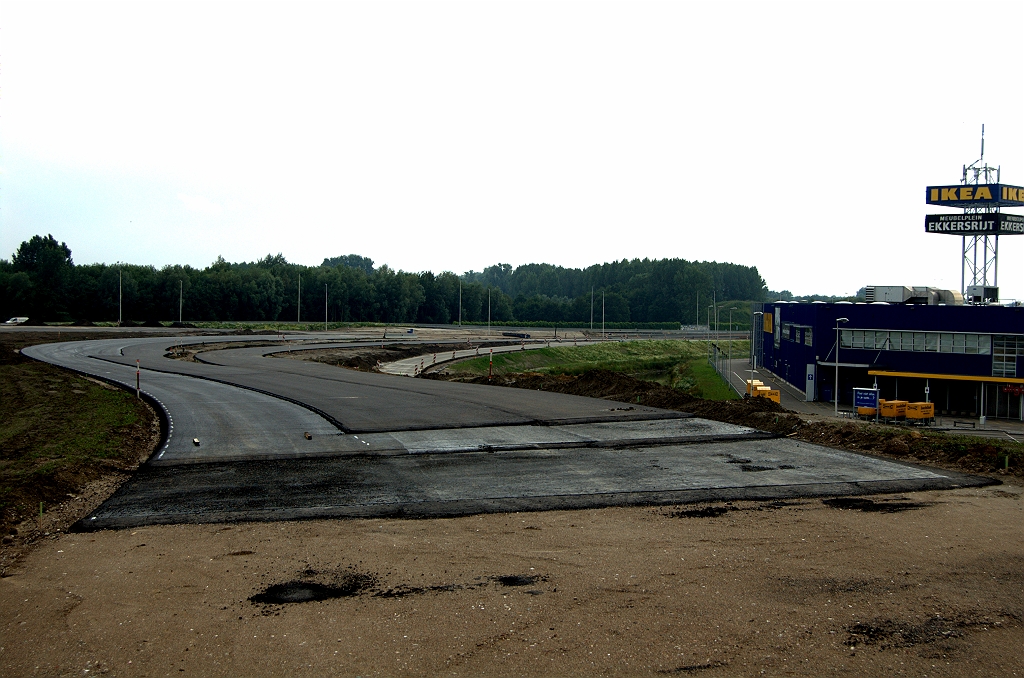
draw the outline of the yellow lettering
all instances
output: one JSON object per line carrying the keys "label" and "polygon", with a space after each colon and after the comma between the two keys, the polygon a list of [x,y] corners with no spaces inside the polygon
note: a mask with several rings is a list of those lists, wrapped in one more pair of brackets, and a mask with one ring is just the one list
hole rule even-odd
{"label": "yellow lettering", "polygon": [[960,192],[960,200],[973,200],[973,187],[961,187]]}
{"label": "yellow lettering", "polygon": [[1001,190],[1001,198],[1006,201],[1008,191],[1007,187],[1003,186]]}
{"label": "yellow lettering", "polygon": [[930,200],[934,202],[939,200],[939,189],[933,187],[930,191]]}
{"label": "yellow lettering", "polygon": [[988,186],[979,186],[975,194],[974,199],[977,200],[991,200],[992,196],[990,190]]}
{"label": "yellow lettering", "polygon": [[1010,187],[1009,189],[1004,187],[1004,191],[1008,194],[1008,198],[1011,200],[1020,200],[1019,193],[1019,189]]}
{"label": "yellow lettering", "polygon": [[941,201],[957,201],[957,191],[956,186],[952,188],[941,188]]}

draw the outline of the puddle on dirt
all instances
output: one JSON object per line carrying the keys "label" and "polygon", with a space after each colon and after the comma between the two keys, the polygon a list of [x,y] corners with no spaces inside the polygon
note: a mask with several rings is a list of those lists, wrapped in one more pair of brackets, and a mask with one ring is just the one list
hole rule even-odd
{"label": "puddle on dirt", "polygon": [[[494,584],[506,587],[524,587],[547,581],[547,577],[540,575],[514,574],[477,577],[475,582],[467,584],[456,583],[422,586],[399,585],[385,589],[380,587],[377,576],[355,572],[344,572],[339,575],[307,569],[298,574],[304,578],[271,585],[248,599],[251,603],[271,606],[367,595],[376,598],[395,598],[432,593],[442,593],[476,589]],[[545,591],[537,589],[524,591],[531,596],[543,595]]]}
{"label": "puddle on dirt", "polygon": [[823,504],[831,508],[843,510],[857,510],[865,512],[893,513],[924,508],[933,505],[929,502],[914,502],[903,499],[896,499],[889,501],[876,501],[869,499],[857,497],[840,497],[834,498],[822,499]]}
{"label": "puddle on dirt", "polygon": [[775,470],[775,467],[768,466],[764,466],[752,464],[742,464],[740,468],[742,472],[761,472],[766,471]]}
{"label": "puddle on dirt", "polygon": [[751,459],[732,457],[730,456],[725,463],[732,464],[748,464],[753,463]]}
{"label": "puddle on dirt", "polygon": [[347,573],[328,584],[305,580],[296,580],[272,585],[249,598],[251,603],[269,605],[278,605],[328,600],[337,598],[354,596],[372,588],[376,583],[375,578],[369,575],[354,573]]}

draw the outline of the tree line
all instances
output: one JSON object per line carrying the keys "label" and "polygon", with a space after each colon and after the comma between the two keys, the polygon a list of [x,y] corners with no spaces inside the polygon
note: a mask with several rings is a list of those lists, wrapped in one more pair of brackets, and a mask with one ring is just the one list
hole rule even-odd
{"label": "tree line", "polygon": [[50,235],[23,242],[10,260],[0,259],[0,317],[25,316],[44,321],[117,321],[120,303],[123,320],[178,320],[191,321],[323,321],[326,315],[329,322],[452,323],[460,319],[466,322],[486,322],[490,310],[491,321],[584,323],[601,320],[602,302],[606,322],[706,324],[707,305],[716,300],[763,300],[766,288],[756,268],[717,262],[691,262],[681,259],[625,260],[576,269],[534,263],[517,267],[501,264],[459,276],[451,272],[402,272],[355,254],[329,258],[316,268],[288,262],[280,253],[251,262],[229,263],[221,257],[204,269],[182,266],[155,267],[129,264],[74,264],[70,248]]}

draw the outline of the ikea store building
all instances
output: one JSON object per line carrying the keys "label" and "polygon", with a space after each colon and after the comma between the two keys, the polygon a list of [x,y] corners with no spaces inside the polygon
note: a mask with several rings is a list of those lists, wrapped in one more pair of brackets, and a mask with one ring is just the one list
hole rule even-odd
{"label": "ikea store building", "polygon": [[885,288],[908,291],[904,302],[824,303],[778,302],[762,304],[753,339],[758,365],[805,393],[806,400],[831,401],[837,391],[840,405],[852,406],[854,388],[880,388],[880,399],[934,403],[936,415],[1024,419],[1024,306],[964,305],[962,299],[944,303],[943,296],[960,294],[927,288]]}

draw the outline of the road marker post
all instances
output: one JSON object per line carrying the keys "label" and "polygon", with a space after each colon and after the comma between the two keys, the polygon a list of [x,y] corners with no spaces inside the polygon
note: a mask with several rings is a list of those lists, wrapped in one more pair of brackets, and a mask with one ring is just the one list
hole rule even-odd
{"label": "road marker post", "polygon": [[137,392],[137,399],[141,399],[140,392],[140,359],[137,359],[137,370],[136,374],[137,380],[136,388]]}
{"label": "road marker post", "polygon": [[489,366],[488,381],[490,382],[492,378],[493,360],[493,349],[490,349],[489,362]]}

